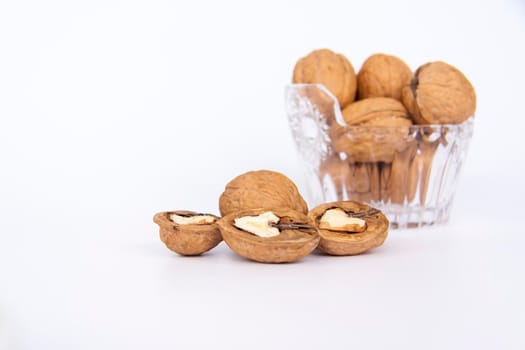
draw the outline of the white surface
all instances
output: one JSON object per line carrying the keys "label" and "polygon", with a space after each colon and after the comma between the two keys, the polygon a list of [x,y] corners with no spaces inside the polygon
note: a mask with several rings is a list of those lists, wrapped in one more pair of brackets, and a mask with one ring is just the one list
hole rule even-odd
{"label": "white surface", "polygon": [[[517,1],[378,2],[296,1],[285,4],[252,4],[228,1],[182,4],[166,1],[105,1],[71,2],[3,1],[0,9],[0,349],[145,349],[235,348],[434,349],[524,349],[525,308],[523,203],[523,160],[522,149],[525,16],[525,5]],[[160,243],[152,217],[157,210],[182,209],[217,212],[217,200],[227,180],[250,169],[269,168],[284,172],[304,188],[301,171],[284,115],[283,88],[290,78],[295,60],[317,47],[328,47],[346,54],[357,68],[369,54],[379,51],[401,55],[413,68],[429,60],[445,60],[461,68],[476,86],[479,102],[475,132],[450,225],[414,231],[393,231],[384,246],[370,254],[345,259],[313,255],[294,265],[260,265],[237,258],[224,244],[201,258],[181,258],[171,253]]]}

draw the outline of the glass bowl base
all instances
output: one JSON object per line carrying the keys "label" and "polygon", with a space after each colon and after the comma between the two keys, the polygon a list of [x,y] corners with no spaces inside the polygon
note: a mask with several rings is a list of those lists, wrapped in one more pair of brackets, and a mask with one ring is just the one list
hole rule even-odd
{"label": "glass bowl base", "polygon": [[409,207],[397,204],[378,202],[372,202],[370,205],[382,210],[389,219],[391,228],[396,229],[417,228],[425,226],[429,226],[447,223],[449,220],[451,208],[451,202],[441,207],[436,207],[420,206]]}

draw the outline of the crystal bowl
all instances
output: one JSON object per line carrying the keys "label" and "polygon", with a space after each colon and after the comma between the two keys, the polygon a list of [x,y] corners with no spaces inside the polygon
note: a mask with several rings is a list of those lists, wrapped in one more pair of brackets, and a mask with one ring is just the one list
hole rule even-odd
{"label": "crystal bowl", "polygon": [[337,100],[322,84],[293,84],[286,87],[285,100],[289,124],[307,179],[306,199],[311,207],[322,203],[341,200],[353,200],[366,203],[380,209],[386,214],[393,228],[403,228],[446,223],[449,219],[454,195],[472,134],[474,121],[473,117],[460,124],[397,126],[349,126],[345,124]]}

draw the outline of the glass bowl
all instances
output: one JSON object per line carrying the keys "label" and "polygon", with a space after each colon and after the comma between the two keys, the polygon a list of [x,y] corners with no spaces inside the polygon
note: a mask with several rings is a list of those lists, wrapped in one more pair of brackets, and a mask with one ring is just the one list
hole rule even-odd
{"label": "glass bowl", "polygon": [[473,130],[473,116],[461,124],[397,126],[349,126],[345,124],[337,100],[322,84],[293,84],[286,87],[285,100],[288,120],[307,178],[306,198],[310,206],[337,200],[353,200],[366,203],[382,210],[388,217],[393,228],[403,228],[446,223],[449,219],[454,195]]}

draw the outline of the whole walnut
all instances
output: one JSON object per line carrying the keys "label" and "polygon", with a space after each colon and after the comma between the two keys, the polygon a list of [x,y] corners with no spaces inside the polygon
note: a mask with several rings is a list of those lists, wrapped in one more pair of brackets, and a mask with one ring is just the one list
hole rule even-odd
{"label": "whole walnut", "polygon": [[408,65],[398,57],[384,54],[374,54],[367,59],[363,64],[357,76],[358,92],[358,98],[363,99],[373,97],[390,97],[401,101],[402,91],[403,87],[410,84],[413,75],[412,71]]}
{"label": "whole walnut", "polygon": [[454,124],[461,123],[470,117],[473,116],[476,108],[476,95],[473,87],[467,78],[456,68],[444,62],[437,61],[428,63],[418,68],[410,85],[404,88],[402,99],[403,103],[411,114],[415,122],[419,124]]}
{"label": "whole walnut", "polygon": [[357,86],[356,73],[350,61],[344,56],[327,49],[320,49],[312,52],[298,61],[295,66],[292,81],[294,83],[314,83],[323,84],[337,99],[341,108],[345,107],[352,102],[355,98]]}
{"label": "whole walnut", "polygon": [[333,148],[340,153],[344,153],[350,162],[392,162],[395,154],[405,147],[412,123],[407,111],[401,102],[392,98],[382,97],[374,97],[361,100],[351,104],[341,112],[347,126],[333,124],[330,129],[330,133]]}
{"label": "whole walnut", "polygon": [[266,170],[259,170],[245,173],[236,177],[227,184],[225,190],[221,195],[219,201],[219,207],[221,215],[225,216],[233,212],[250,209],[267,208],[271,209],[276,208],[288,208],[305,214],[309,211],[307,205],[296,186],[289,178],[282,174],[274,171]]}
{"label": "whole walnut", "polygon": [[367,125],[386,126],[411,125],[412,123],[408,117],[408,113],[405,107],[400,101],[393,98],[383,97],[372,97],[366,99],[360,100],[348,106],[342,110],[342,114],[343,118],[348,125]]}

